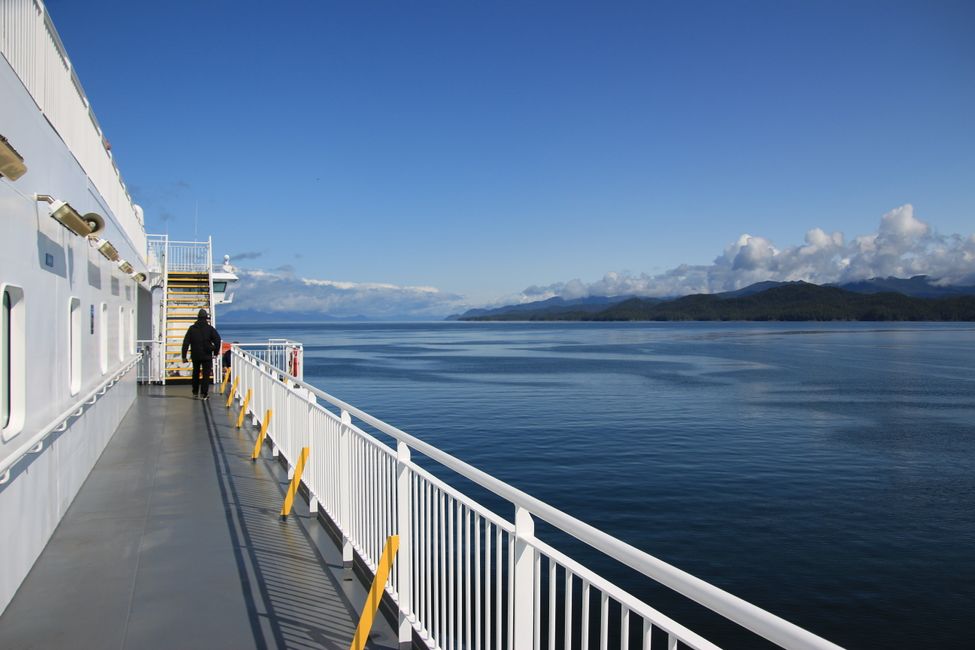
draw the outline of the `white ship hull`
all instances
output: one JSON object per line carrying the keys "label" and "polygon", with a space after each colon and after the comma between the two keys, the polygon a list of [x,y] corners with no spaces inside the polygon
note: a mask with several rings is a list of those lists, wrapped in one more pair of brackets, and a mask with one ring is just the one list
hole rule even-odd
{"label": "white ship hull", "polygon": [[[0,290],[8,295],[3,337],[8,337],[0,386],[11,399],[4,406],[0,462],[11,462],[38,431],[134,359],[141,303],[148,306],[148,293],[114,261],[109,260],[85,237],[76,235],[51,217],[51,206],[34,198],[41,193],[67,202],[80,213],[96,212],[105,220],[105,229],[97,235],[109,241],[136,272],[145,271],[145,236],[138,219],[140,212],[127,198],[120,180],[114,197],[105,197],[65,141],[101,137],[88,117],[84,99],[77,87],[62,87],[72,81],[55,34],[38,5],[33,2],[5,2],[0,9],[2,49],[0,60],[0,132],[24,159],[28,171],[18,179],[0,178]],[[22,456],[3,473],[0,499],[0,613],[6,607],[43,548],[135,397],[136,371],[133,367],[120,381],[75,417],[68,418],[64,431],[52,431],[35,451]],[[114,168],[105,149],[80,156],[91,168],[91,159]],[[33,76],[47,81],[43,98],[27,87]],[[62,78],[37,69],[61,65]],[[128,205],[127,215],[118,216],[110,204]],[[149,316],[142,317],[142,328],[149,328]],[[91,133],[68,133],[86,127]]]}

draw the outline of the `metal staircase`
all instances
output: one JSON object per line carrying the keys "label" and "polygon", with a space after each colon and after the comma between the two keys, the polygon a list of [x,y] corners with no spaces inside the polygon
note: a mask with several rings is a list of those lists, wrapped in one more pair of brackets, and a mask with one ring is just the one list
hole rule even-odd
{"label": "metal staircase", "polygon": [[176,271],[169,271],[166,276],[165,285],[165,375],[167,381],[190,381],[192,364],[181,362],[181,348],[186,331],[191,324],[196,321],[199,310],[204,308],[213,318],[210,272]]}
{"label": "metal staircase", "polygon": [[[148,266],[153,275],[154,298],[155,310],[153,340],[143,342],[143,349],[153,360],[141,380],[156,383],[191,381],[192,363],[182,363],[181,348],[186,331],[195,320],[200,309],[207,310],[212,326],[216,324],[211,241],[200,242],[170,241],[166,235],[149,235]],[[223,273],[223,285],[236,280],[236,276],[231,273]]]}

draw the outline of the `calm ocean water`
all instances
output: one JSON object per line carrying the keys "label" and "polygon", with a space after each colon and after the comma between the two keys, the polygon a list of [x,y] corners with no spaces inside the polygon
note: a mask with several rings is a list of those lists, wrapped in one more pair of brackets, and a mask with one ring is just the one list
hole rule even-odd
{"label": "calm ocean water", "polygon": [[[221,328],[225,338],[252,341],[281,336],[304,341],[309,382],[646,551],[842,645],[853,647],[973,647],[975,608],[975,327],[938,324],[772,324],[414,323],[408,324],[228,325]],[[569,547],[574,556],[707,637],[730,646],[753,647],[755,637],[739,636],[692,604],[579,547]]]}

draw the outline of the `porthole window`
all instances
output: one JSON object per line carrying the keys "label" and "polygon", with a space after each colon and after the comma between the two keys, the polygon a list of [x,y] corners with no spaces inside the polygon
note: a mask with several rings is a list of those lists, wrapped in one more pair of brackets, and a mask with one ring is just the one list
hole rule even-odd
{"label": "porthole window", "polygon": [[0,417],[3,429],[6,429],[10,421],[11,413],[11,392],[12,388],[11,365],[11,326],[12,304],[9,291],[4,290],[2,297],[2,314],[0,314],[0,356],[0,390]]}
{"label": "porthole window", "polygon": [[75,395],[80,391],[81,385],[82,346],[81,341],[81,330],[82,316],[80,299],[72,297],[69,302],[68,360],[69,366],[69,390],[71,395]]}
{"label": "porthole window", "polygon": [[108,363],[108,306],[105,302],[101,303],[99,325],[99,337],[100,369],[102,374],[107,373]]}
{"label": "porthole window", "polygon": [[5,442],[20,433],[24,425],[26,376],[25,305],[23,289],[10,285],[0,285],[2,296],[2,308],[0,308],[0,425],[2,425],[2,438]]}
{"label": "porthole window", "polygon": [[119,361],[123,361],[125,353],[125,336],[126,330],[124,320],[125,322],[125,317],[124,308],[120,306],[118,309],[117,345],[118,357]]}

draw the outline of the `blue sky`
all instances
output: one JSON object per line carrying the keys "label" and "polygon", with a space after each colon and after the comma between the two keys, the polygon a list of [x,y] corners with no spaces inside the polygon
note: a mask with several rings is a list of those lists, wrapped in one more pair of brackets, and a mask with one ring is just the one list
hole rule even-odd
{"label": "blue sky", "polygon": [[575,278],[591,284],[608,272],[655,277],[682,264],[709,265],[747,232],[781,249],[801,245],[809,229],[844,232],[846,242],[878,231],[882,216],[909,203],[930,234],[969,236],[975,228],[975,2],[345,2],[50,2],[48,6],[135,198],[145,207],[149,230],[192,239],[197,209],[199,235],[213,234],[217,252],[254,254],[236,260],[243,266],[316,279],[438,288],[456,302],[476,304],[514,296],[528,287],[557,287]]}

